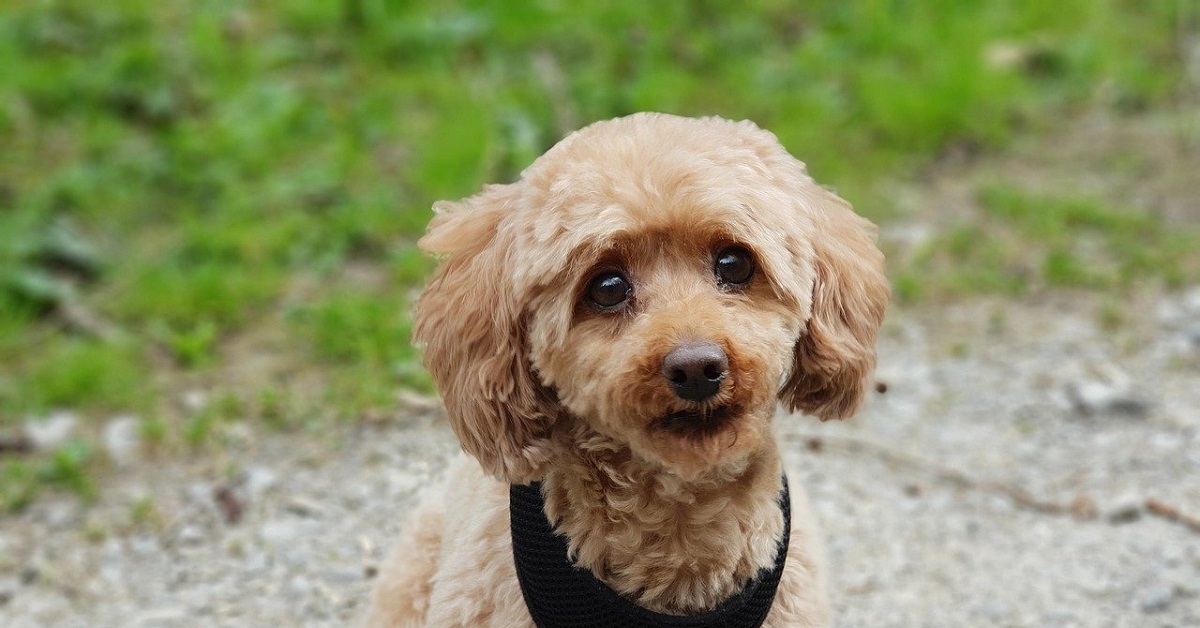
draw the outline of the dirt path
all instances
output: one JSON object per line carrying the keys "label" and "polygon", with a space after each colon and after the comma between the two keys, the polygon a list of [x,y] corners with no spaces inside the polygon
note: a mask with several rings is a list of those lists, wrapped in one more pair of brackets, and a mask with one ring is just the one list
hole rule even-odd
{"label": "dirt path", "polygon": [[[824,523],[835,569],[833,593],[841,626],[1200,626],[1200,531],[1148,513],[1143,502],[1152,497],[1200,515],[1200,293],[1199,289],[1172,298],[1147,300],[1142,321],[1116,334],[1099,328],[1088,303],[1075,299],[1020,306],[986,302],[922,312],[895,312],[884,328],[879,376],[888,387],[853,421],[830,425],[799,417],[779,417],[780,436]],[[0,519],[0,626],[340,625],[352,614],[370,586],[371,566],[380,558],[417,493],[457,450],[434,409],[412,408],[406,420],[339,428],[326,435],[247,435],[217,463],[170,459],[143,460],[114,473],[98,502],[87,509],[67,498],[42,501],[20,516]],[[1120,403],[1087,416],[1072,405],[1072,391],[1104,386],[1096,371],[1130,381],[1109,391]],[[1071,506],[1065,514],[1040,513],[1027,498]],[[992,482],[1029,492],[1016,500]]]}

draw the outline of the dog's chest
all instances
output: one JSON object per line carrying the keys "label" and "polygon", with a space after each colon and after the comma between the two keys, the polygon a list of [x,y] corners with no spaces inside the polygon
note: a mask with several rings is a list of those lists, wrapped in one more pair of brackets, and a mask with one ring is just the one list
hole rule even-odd
{"label": "dog's chest", "polygon": [[779,503],[784,518],[783,535],[779,542],[774,566],[760,570],[741,590],[713,610],[691,616],[676,616],[652,612],[630,602],[596,579],[590,571],[574,566],[569,558],[566,538],[556,534],[547,518],[540,485],[513,485],[510,490],[510,514],[514,562],[523,599],[537,628],[705,628],[709,626],[727,628],[758,628],[764,625],[770,613],[777,588],[784,573],[790,535],[790,500],[785,476]]}

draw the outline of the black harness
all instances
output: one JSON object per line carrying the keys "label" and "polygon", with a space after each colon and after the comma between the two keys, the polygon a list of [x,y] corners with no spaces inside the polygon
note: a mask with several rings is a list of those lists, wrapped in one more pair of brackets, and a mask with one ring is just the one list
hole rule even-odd
{"label": "black harness", "polygon": [[725,628],[758,628],[763,624],[772,604],[784,568],[790,537],[790,501],[787,480],[785,475],[779,501],[784,520],[784,530],[773,566],[762,568],[744,588],[714,609],[694,615],[680,616],[652,612],[627,600],[600,581],[587,569],[577,567],[569,560],[567,538],[555,533],[545,514],[540,484],[512,485],[510,489],[510,508],[514,558],[521,592],[537,628],[702,628],[711,626]]}

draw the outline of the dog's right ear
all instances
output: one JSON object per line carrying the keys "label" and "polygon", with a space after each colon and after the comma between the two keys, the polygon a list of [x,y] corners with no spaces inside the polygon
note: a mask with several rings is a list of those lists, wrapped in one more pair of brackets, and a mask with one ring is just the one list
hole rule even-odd
{"label": "dog's right ear", "polygon": [[487,472],[504,481],[522,483],[538,479],[550,451],[546,437],[557,407],[535,376],[527,359],[524,305],[530,296],[514,282],[512,228],[505,229],[504,218],[520,203],[519,184],[486,187],[481,193],[458,203],[442,202],[435,205],[436,215],[419,245],[424,250],[443,259],[417,302],[413,335],[415,344],[424,350],[424,361],[443,398],[451,425],[465,451],[475,457]]}

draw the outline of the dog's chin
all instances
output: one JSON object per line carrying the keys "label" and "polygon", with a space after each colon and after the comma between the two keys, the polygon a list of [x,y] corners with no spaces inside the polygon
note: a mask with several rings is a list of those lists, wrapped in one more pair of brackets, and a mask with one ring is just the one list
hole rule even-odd
{"label": "dog's chin", "polygon": [[710,473],[740,466],[755,452],[761,449],[766,428],[765,421],[738,405],[723,405],[712,407],[692,408],[669,412],[654,419],[647,424],[643,441],[643,453],[655,459],[666,469],[685,479],[697,479]]}

